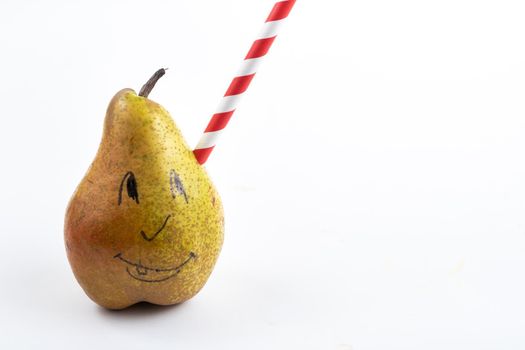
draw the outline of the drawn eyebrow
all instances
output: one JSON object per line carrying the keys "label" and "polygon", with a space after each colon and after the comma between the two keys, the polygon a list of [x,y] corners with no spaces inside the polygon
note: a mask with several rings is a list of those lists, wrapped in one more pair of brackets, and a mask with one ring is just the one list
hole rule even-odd
{"label": "drawn eyebrow", "polygon": [[172,195],[173,199],[174,198],[178,195],[183,195],[186,203],[188,203],[188,198],[183,185],[179,177],[173,168],[170,171],[170,188]]}
{"label": "drawn eyebrow", "polygon": [[126,183],[126,188],[128,196],[138,204],[139,204],[139,198],[136,179],[134,173],[130,171],[128,171],[124,176],[120,184],[118,198],[118,204],[119,206],[122,202],[122,193],[124,185],[125,181]]}

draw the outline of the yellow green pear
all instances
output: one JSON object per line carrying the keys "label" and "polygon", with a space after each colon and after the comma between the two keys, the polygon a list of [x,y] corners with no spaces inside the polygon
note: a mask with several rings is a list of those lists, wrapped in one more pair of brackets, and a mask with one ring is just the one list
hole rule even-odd
{"label": "yellow green pear", "polygon": [[205,170],[197,161],[168,112],[163,107],[147,98],[156,81],[165,72],[160,69],[144,87],[138,96],[132,89],[121,90],[112,99],[107,110],[102,138],[96,157],[70,200],[65,217],[65,240],[67,255],[76,279],[89,297],[98,304],[108,309],[121,309],[142,301],[162,305],[181,303],[195,295],[205,284],[217,260],[223,241],[224,221],[221,200]]}

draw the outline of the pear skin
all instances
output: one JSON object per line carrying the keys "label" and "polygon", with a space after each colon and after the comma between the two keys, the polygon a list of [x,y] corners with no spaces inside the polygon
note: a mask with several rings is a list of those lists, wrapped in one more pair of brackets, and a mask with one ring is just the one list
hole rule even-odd
{"label": "pear skin", "polygon": [[139,96],[131,89],[124,89],[116,94],[109,104],[104,124],[103,136],[96,157],[70,200],[65,217],[65,242],[68,259],[77,280],[85,292],[94,302],[108,309],[121,309],[142,301],[160,305],[169,305],[183,302],[194,296],[205,284],[217,260],[223,241],[224,225],[223,210],[220,198],[205,170],[197,161],[169,114],[163,107],[147,98]]}

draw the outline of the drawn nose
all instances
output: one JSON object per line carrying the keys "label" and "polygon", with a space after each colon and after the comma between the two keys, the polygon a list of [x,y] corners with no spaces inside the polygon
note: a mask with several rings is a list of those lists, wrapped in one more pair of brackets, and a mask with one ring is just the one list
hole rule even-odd
{"label": "drawn nose", "polygon": [[165,219],[162,225],[153,235],[149,237],[142,229],[140,232],[141,236],[147,241],[151,241],[155,239],[162,231],[165,227],[167,223],[171,216],[171,214],[165,218]]}

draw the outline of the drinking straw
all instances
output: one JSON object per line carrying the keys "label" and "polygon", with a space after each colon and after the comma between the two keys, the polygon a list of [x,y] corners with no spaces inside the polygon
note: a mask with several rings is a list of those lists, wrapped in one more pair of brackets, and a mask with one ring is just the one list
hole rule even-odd
{"label": "drinking straw", "polygon": [[279,28],[288,16],[296,0],[287,0],[285,1],[279,1],[275,3],[258,37],[253,43],[238,72],[231,82],[228,88],[211,119],[201,138],[193,152],[197,160],[201,165],[205,163],[214,148],[219,137],[223,131],[237,107],[241,98],[248,88],[263,58],[266,56],[278,33]]}

